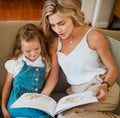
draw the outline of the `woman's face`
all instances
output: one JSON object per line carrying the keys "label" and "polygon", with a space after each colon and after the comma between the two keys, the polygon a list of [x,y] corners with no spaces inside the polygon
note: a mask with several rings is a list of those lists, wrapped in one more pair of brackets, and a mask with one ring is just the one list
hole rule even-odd
{"label": "woman's face", "polygon": [[61,13],[58,12],[54,14],[49,16],[48,18],[50,25],[51,29],[58,34],[61,39],[65,39],[69,37],[73,30],[74,26],[73,22],[70,17],[62,17]]}
{"label": "woman's face", "polygon": [[41,52],[41,48],[40,43],[38,38],[33,39],[35,40],[29,42],[23,41],[21,43],[22,51],[26,58],[27,58],[31,61],[35,61],[39,56]]}

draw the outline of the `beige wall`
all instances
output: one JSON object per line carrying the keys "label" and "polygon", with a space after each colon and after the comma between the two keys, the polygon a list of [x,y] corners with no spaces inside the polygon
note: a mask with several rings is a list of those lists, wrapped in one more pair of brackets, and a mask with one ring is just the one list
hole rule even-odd
{"label": "beige wall", "polygon": [[109,22],[113,9],[115,1],[116,0],[82,0],[82,7],[81,9],[84,13],[86,18],[86,22],[87,21],[91,23],[93,27],[102,28],[107,28],[109,24]]}

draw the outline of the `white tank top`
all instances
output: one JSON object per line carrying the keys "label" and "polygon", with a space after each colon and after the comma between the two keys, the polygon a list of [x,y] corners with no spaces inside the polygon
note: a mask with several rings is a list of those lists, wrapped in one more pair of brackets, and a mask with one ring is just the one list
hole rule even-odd
{"label": "white tank top", "polygon": [[62,47],[62,44],[59,38],[58,41],[58,48],[57,52],[58,58],[58,62],[60,66],[64,72],[66,76],[68,83],[72,85],[76,85],[88,82],[97,75],[106,73],[106,71],[105,67],[102,63],[99,57],[99,56],[95,50],[90,49],[87,43],[87,39],[86,37],[89,32],[92,29],[89,29],[83,38],[79,43],[74,49],[72,52],[67,55],[66,55],[61,52],[60,51]]}

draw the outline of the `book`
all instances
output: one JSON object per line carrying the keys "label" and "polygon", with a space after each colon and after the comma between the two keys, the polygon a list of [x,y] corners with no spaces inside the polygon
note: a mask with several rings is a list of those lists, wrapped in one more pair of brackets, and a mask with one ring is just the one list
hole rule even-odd
{"label": "book", "polygon": [[94,95],[93,97],[93,92],[91,91],[85,91],[87,92],[73,94],[69,95],[63,97],[57,102],[52,98],[48,96],[42,94],[34,93],[25,93],[16,100],[11,106],[11,108],[31,108],[38,109],[47,113],[53,117],[59,113],[74,107],[82,105],[91,103],[98,102],[97,98]]}

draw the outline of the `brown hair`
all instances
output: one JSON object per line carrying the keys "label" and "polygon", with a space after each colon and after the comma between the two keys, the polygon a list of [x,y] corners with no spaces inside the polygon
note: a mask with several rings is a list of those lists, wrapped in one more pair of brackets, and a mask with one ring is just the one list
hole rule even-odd
{"label": "brown hair", "polygon": [[41,55],[44,60],[45,58],[45,60],[50,66],[51,60],[47,51],[47,49],[45,37],[42,32],[39,28],[32,24],[26,24],[26,25],[20,28],[17,33],[15,43],[13,49],[12,55],[11,57],[15,59],[18,59],[19,55],[20,57],[22,53],[21,45],[21,41],[23,41],[23,40],[27,42],[33,41],[36,37],[38,38],[41,46]]}

